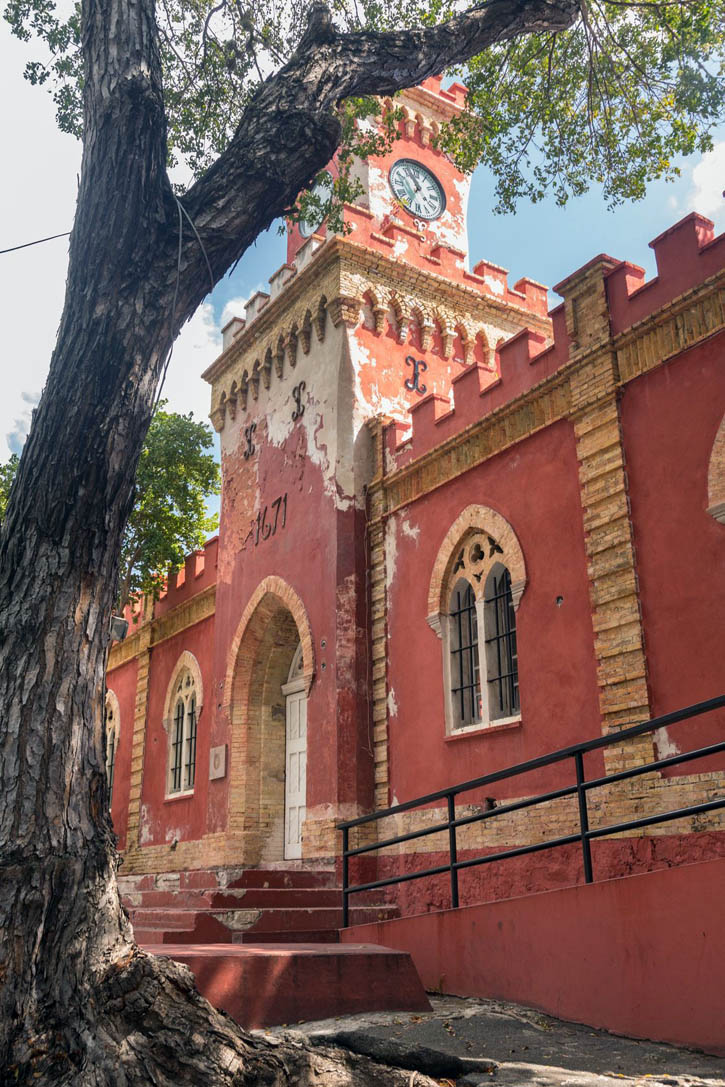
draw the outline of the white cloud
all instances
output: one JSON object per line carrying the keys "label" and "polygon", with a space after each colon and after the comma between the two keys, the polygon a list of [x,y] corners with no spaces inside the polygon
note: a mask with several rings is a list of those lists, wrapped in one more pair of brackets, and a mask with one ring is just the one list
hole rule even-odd
{"label": "white cloud", "polygon": [[244,319],[245,313],[245,308],[249,300],[256,294],[260,292],[269,293],[270,290],[269,283],[263,283],[260,281],[253,286],[248,295],[244,297],[240,296],[229,299],[224,306],[220,320],[220,327],[224,328],[227,323],[234,317],[239,317]]}
{"label": "white cloud", "polygon": [[[0,173],[0,199],[3,207],[12,209],[0,225],[0,250],[71,229],[74,214],[81,150],[80,143],[57,129],[51,95],[23,80],[22,69],[31,52],[9,34],[6,25],[0,21],[0,96],[14,106],[3,117],[3,169]],[[44,386],[57,332],[65,293],[68,238],[60,239],[0,256],[0,296],[2,300],[3,334],[0,361],[4,392],[0,402],[0,464],[23,445],[37,398],[35,392]],[[204,303],[183,329],[175,345],[164,389],[171,410],[186,412],[192,410],[197,418],[207,419],[210,405],[210,387],[199,377],[221,350],[221,338],[210,303]]]}
{"label": "white cloud", "polygon": [[210,302],[203,302],[184,327],[174,345],[162,395],[168,402],[168,410],[185,413],[193,410],[196,418],[206,419],[210,410],[211,394],[210,386],[201,378],[201,374],[221,351],[221,334],[214,318],[213,307]]}
{"label": "white cloud", "polygon": [[[0,250],[71,229],[80,167],[80,143],[73,138],[57,131],[52,100],[45,89],[30,86],[21,73],[31,51],[11,36],[5,23],[0,24],[0,98],[13,106],[3,112],[3,168],[0,172],[0,199],[4,208],[12,210],[3,217],[0,233]],[[0,462],[5,461],[11,450],[10,442],[22,445],[29,415],[25,392],[43,388],[62,308],[67,266],[67,237],[56,240],[0,256],[0,295],[3,305],[2,367],[3,395],[0,405]]]}
{"label": "white cloud", "polygon": [[28,406],[22,410],[20,415],[16,417],[12,428],[6,436],[7,445],[11,453],[20,454],[29,430],[32,417],[32,413],[40,398],[40,393],[21,392],[20,400]]}
{"label": "white cloud", "polygon": [[725,209],[725,201],[723,197],[723,189],[725,189],[725,141],[720,141],[714,145],[712,150],[704,154],[699,162],[692,170],[692,183],[688,198],[689,208],[707,216],[719,216]]}
{"label": "white cloud", "polygon": [[244,318],[245,307],[250,297],[264,288],[260,285],[254,287],[247,297],[235,297],[228,300],[223,308],[220,320],[220,324],[222,328],[234,317]]}

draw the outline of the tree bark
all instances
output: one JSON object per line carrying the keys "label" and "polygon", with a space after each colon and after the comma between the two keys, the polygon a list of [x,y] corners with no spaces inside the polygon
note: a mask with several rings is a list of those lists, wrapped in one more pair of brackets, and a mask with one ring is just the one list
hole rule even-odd
{"label": "tree bark", "polygon": [[[85,143],[64,310],[48,379],[18,470],[0,537],[0,1081],[41,1084],[360,1084],[402,1087],[410,1077],[357,1057],[265,1044],[248,1036],[198,996],[186,968],[138,950],[116,888],[117,852],[108,810],[102,694],[122,530],[132,503],[134,477],[165,358],[175,336],[209,289],[208,258],[215,283],[331,157],[339,138],[336,104],[346,95],[393,92],[514,34],[568,26],[577,10],[572,0],[498,0],[442,26],[395,34],[315,35],[316,22],[289,63],[261,86],[227,151],[184,197],[182,215],[167,178],[163,95],[152,0],[83,0]],[[192,218],[205,252],[187,223]]]}

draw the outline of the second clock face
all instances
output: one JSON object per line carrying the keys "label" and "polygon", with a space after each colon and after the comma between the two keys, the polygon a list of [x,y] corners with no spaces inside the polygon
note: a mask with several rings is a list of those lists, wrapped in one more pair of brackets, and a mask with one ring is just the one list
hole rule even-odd
{"label": "second clock face", "polygon": [[398,200],[407,211],[414,216],[427,220],[438,219],[445,209],[446,201],[442,185],[430,170],[415,160],[404,158],[395,162],[390,170],[389,178],[391,189]]}

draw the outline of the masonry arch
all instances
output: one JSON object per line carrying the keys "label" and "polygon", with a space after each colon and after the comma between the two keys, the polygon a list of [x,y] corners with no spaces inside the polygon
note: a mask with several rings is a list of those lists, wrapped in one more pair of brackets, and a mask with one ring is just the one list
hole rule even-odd
{"label": "masonry arch", "polygon": [[269,576],[261,582],[245,608],[230,649],[224,699],[231,726],[230,765],[230,821],[243,835],[243,862],[249,866],[285,860],[285,820],[286,696],[284,692],[297,653],[300,664],[296,671],[299,690],[308,696],[314,677],[314,659],[312,635],[306,609],[296,592],[281,577]]}
{"label": "masonry arch", "polygon": [[[527,576],[523,551],[512,526],[502,515],[492,508],[481,505],[468,505],[449,528],[440,546],[431,575],[428,598],[428,621],[435,630],[438,617],[445,608],[452,578],[462,553],[464,562],[468,557],[469,565],[473,556],[466,554],[466,548],[480,536],[492,541],[484,550],[490,551],[493,546],[492,560],[495,556],[505,556],[505,562],[510,574],[514,608],[517,609],[526,584]],[[473,583],[477,597],[483,593],[482,579]],[[473,573],[480,572],[477,565]]]}

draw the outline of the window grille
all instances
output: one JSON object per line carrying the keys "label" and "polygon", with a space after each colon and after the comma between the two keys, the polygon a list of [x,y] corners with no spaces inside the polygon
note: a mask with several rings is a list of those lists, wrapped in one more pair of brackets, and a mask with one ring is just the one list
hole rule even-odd
{"label": "window grille", "polygon": [[489,716],[491,720],[513,716],[519,712],[520,707],[519,698],[518,663],[515,614],[511,589],[510,572],[498,563],[487,579],[484,603],[487,667],[488,700]]}
{"label": "window grille", "polygon": [[183,700],[179,699],[175,707],[174,729],[172,745],[171,786],[170,792],[177,792],[181,790],[183,735],[185,710]]}
{"label": "window grille", "polygon": [[450,629],[451,683],[451,696],[453,712],[458,726],[476,723],[481,720],[480,671],[478,640],[478,626],[475,597],[471,585],[463,580],[458,582],[452,594],[449,615]]}
{"label": "window grille", "polygon": [[197,729],[196,718],[195,698],[192,696],[189,701],[187,709],[186,752],[187,754],[185,766],[185,787],[189,789],[194,787],[195,776],[196,742]]}

